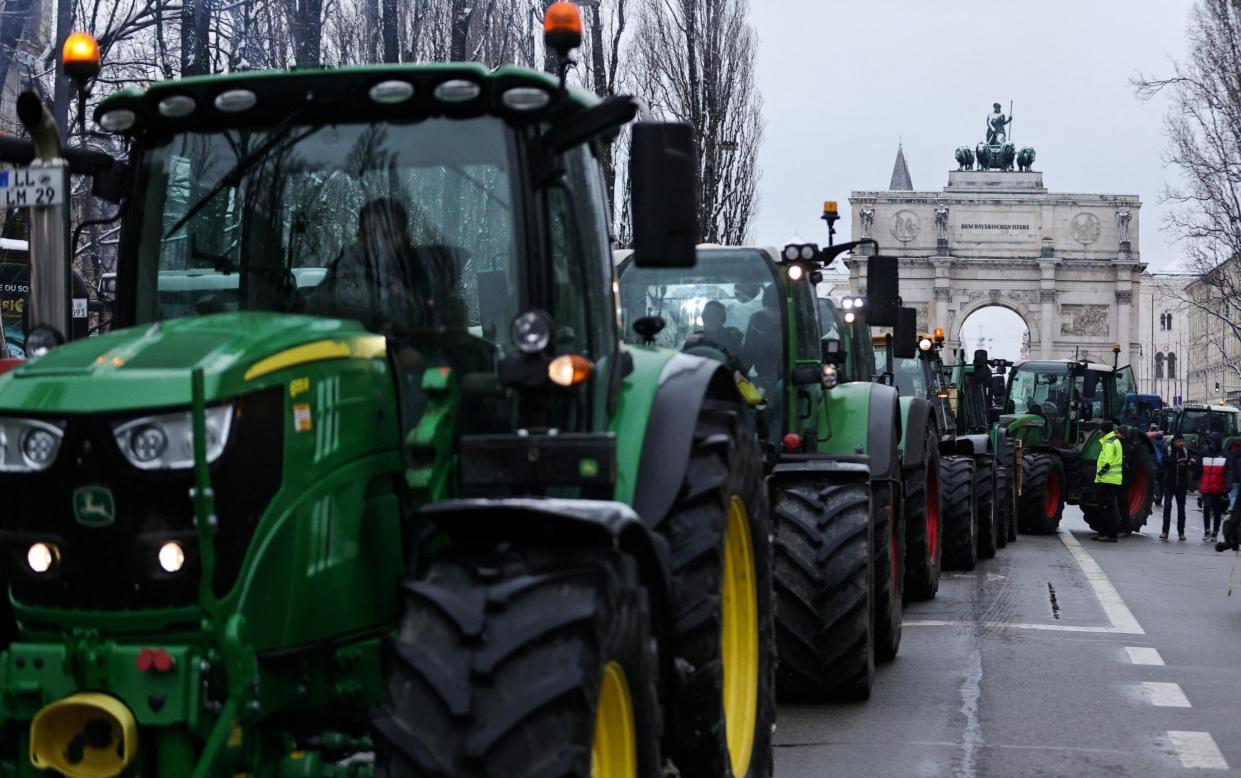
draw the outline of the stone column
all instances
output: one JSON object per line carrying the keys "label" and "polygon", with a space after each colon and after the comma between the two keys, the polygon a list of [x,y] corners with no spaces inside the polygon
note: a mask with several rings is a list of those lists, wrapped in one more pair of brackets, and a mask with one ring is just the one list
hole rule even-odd
{"label": "stone column", "polygon": [[1040,359],[1049,360],[1054,358],[1054,339],[1059,330],[1059,323],[1057,313],[1057,291],[1053,289],[1040,289],[1041,315],[1040,334],[1041,338],[1040,351]]}
{"label": "stone column", "polygon": [[1115,342],[1120,344],[1121,350],[1119,361],[1120,366],[1132,364],[1131,351],[1131,314],[1132,290],[1125,289],[1115,291],[1117,318],[1117,338]]}
{"label": "stone column", "polygon": [[1041,320],[1041,338],[1040,359],[1049,360],[1054,358],[1054,342],[1060,330],[1060,324],[1057,313],[1057,297],[1055,271],[1058,263],[1053,260],[1045,260],[1039,262],[1041,274],[1040,281]]}
{"label": "stone column", "polygon": [[934,290],[934,314],[932,322],[928,322],[929,326],[932,330],[936,327],[941,327],[948,328],[948,308],[951,295],[951,290],[948,286],[939,286],[939,279],[935,279],[937,284]]}

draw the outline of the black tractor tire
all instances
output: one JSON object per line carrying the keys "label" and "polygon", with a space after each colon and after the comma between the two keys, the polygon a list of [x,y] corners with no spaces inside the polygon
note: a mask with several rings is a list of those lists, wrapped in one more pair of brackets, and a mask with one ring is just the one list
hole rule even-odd
{"label": "black tractor tire", "polygon": [[977,521],[977,559],[990,559],[995,556],[998,546],[998,537],[1002,530],[999,525],[997,502],[995,494],[995,460],[991,454],[975,455],[974,499]]}
{"label": "black tractor tire", "polygon": [[1018,499],[1018,522],[1020,531],[1029,534],[1053,534],[1058,528],[1064,508],[1065,480],[1063,466],[1058,455],[1030,451],[1022,457],[1023,477],[1022,492]]}
{"label": "black tractor tire", "polygon": [[875,594],[871,540],[869,483],[859,480],[832,483],[817,479],[811,482],[784,482],[777,485],[773,498],[776,529],[775,581],[777,596],[777,631],[780,661],[777,674],[779,694],[784,701],[811,702],[868,698],[874,675],[875,648],[874,635]]}
{"label": "black tractor tire", "polygon": [[[934,598],[938,590],[943,552],[942,492],[939,475],[939,455],[933,445],[928,445],[921,465],[903,470],[904,490],[904,517],[906,537],[905,578],[904,594],[907,600],[929,600]],[[929,442],[936,440],[934,428],[929,428],[927,432]]]}
{"label": "black tractor tire", "polygon": [[892,481],[874,481],[871,486],[872,547],[875,602],[875,657],[877,661],[892,661],[898,653],[902,635],[904,576],[904,531],[901,525],[899,490]]}
{"label": "black tractor tire", "polygon": [[1129,467],[1123,497],[1128,514],[1130,529],[1136,531],[1145,526],[1152,513],[1156,482],[1156,469],[1153,456],[1141,443],[1135,443],[1131,449],[1132,465]]}
{"label": "black tractor tire", "polygon": [[385,695],[371,714],[378,776],[392,778],[418,776],[589,775],[605,669],[619,667],[628,688],[634,724],[639,775],[657,775],[661,765],[658,660],[652,639],[650,605],[633,558],[611,548],[490,546],[452,547],[404,581],[398,631],[385,645]]}
{"label": "black tractor tire", "polygon": [[944,523],[944,545],[943,558],[945,568],[967,571],[973,570],[977,562],[977,537],[978,519],[974,503],[975,464],[972,456],[952,455],[941,458],[940,470]]}
{"label": "black tractor tire", "polygon": [[1011,489],[1008,469],[997,464],[995,471],[995,509],[997,530],[996,535],[996,549],[1004,549],[1009,541],[1009,533],[1012,522],[1011,499]]}
{"label": "black tractor tire", "polygon": [[[772,586],[772,529],[760,459],[746,410],[737,402],[706,399],[697,422],[687,468],[676,503],[654,529],[668,540],[672,564],[673,651],[679,672],[674,680],[675,703],[664,741],[668,755],[683,778],[763,778],[773,771],[772,731],[776,716],[774,598]],[[757,706],[750,716],[755,726],[748,739],[750,759],[743,769],[734,773],[728,742],[722,630],[725,626],[722,591],[730,519],[734,510],[742,510],[753,560],[752,580],[756,591],[757,631]],[[736,679],[750,676],[733,672]]]}

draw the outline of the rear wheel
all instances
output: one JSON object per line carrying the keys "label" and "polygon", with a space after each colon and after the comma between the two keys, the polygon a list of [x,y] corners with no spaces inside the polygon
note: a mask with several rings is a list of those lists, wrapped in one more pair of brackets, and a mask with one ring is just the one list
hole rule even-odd
{"label": "rear wheel", "polygon": [[777,628],[780,662],[777,675],[780,693],[783,699],[815,703],[831,699],[866,699],[874,677],[874,589],[869,490],[866,481],[828,483],[818,480],[811,482],[783,482],[777,486],[773,511],[776,525],[775,581],[777,596]]}
{"label": "rear wheel", "polygon": [[1004,549],[1009,541],[1009,532],[1012,521],[1009,470],[1005,467],[997,466],[995,470],[995,504],[994,508],[996,517],[996,549]]}
{"label": "rear wheel", "polygon": [[707,399],[697,423],[686,474],[676,504],[656,529],[669,543],[673,569],[674,652],[680,672],[675,680],[676,703],[665,744],[679,773],[687,778],[769,776],[772,768],[771,734],[775,716],[775,645],[773,623],[771,532],[762,474],[744,409],[733,403]]}
{"label": "rear wheel", "polygon": [[999,526],[997,503],[995,498],[994,457],[989,454],[975,456],[975,472],[974,489],[977,526],[977,559],[989,559],[995,556],[998,545]]}
{"label": "rear wheel", "polygon": [[1018,499],[1018,518],[1020,531],[1032,534],[1052,534],[1058,528],[1064,506],[1064,471],[1058,456],[1044,453],[1032,452],[1024,455],[1022,461],[1023,475],[1022,492]]}
{"label": "rear wheel", "polygon": [[1132,446],[1133,463],[1129,473],[1125,494],[1126,506],[1131,529],[1135,531],[1144,526],[1152,512],[1156,478],[1154,461],[1149,451],[1139,443]]}
{"label": "rear wheel", "polygon": [[875,656],[878,661],[891,661],[899,651],[902,633],[904,573],[904,533],[901,525],[895,485],[889,481],[878,481],[871,484],[872,549],[874,560],[873,566],[875,599]]}
{"label": "rear wheel", "polygon": [[978,517],[975,508],[975,464],[972,456],[953,455],[944,457],[941,461],[940,470],[944,517],[944,563],[946,567],[963,570],[973,570],[977,561],[977,535]]}
{"label": "rear wheel", "polygon": [[[910,600],[928,600],[934,597],[938,588],[942,557],[941,495],[938,452],[929,445],[920,466],[904,470],[904,516],[906,537],[905,594]],[[927,429],[927,441],[936,441],[934,427]]]}
{"label": "rear wheel", "polygon": [[404,606],[397,633],[387,645],[385,695],[373,714],[378,776],[608,775],[626,776],[658,774],[660,711],[656,690],[657,668],[647,596],[633,559],[616,550],[573,547],[515,548],[504,544],[485,547],[454,547],[403,583]]}

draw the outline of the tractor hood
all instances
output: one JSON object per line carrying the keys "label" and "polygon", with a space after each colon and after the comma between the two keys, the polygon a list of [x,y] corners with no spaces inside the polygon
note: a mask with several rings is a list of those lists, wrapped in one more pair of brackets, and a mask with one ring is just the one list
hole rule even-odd
{"label": "tractor hood", "polygon": [[228,313],[181,319],[122,330],[70,343],[0,376],[0,411],[90,413],[188,405],[191,398],[191,374],[201,367],[208,401],[253,391],[282,381],[281,370],[294,365],[331,359],[383,357],[386,352],[384,339],[367,331],[357,322],[317,317],[263,313]]}

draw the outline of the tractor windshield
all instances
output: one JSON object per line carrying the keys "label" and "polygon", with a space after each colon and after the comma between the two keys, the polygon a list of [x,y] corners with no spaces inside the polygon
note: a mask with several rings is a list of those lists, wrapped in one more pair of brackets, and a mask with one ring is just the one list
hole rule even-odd
{"label": "tractor windshield", "polygon": [[1217,411],[1206,408],[1186,408],[1179,414],[1174,432],[1182,434],[1188,434],[1207,435],[1213,433],[1218,433],[1222,436],[1232,436],[1237,434],[1237,414],[1225,411]]}
{"label": "tractor windshield", "polygon": [[[639,339],[631,326],[639,317],[660,316],[666,325],[656,337],[657,345],[720,358],[765,390],[769,397],[776,393],[782,373],[785,342],[780,305],[780,287],[773,266],[762,251],[756,250],[699,250],[697,266],[687,269],[641,269],[629,262],[622,266],[620,276],[621,314],[624,337],[634,343]],[[817,337],[812,345],[817,355]]]}
{"label": "tractor windshield", "polygon": [[524,288],[518,261],[511,133],[499,118],[482,117],[465,120],[435,119],[414,123],[299,125],[176,134],[148,146],[140,161],[143,219],[138,239],[134,301],[137,323],[232,310],[286,312],[356,319],[372,330],[390,335],[455,332],[497,341],[519,309],[517,290]]}
{"label": "tractor windshield", "polygon": [[[895,358],[893,364],[895,387],[901,396],[926,398],[939,391],[941,387],[937,371],[933,369],[930,360],[921,357]],[[887,347],[883,345],[874,345],[876,373],[881,374],[887,370]]]}

